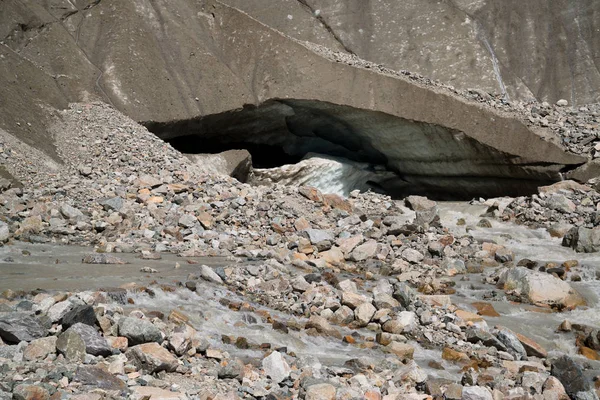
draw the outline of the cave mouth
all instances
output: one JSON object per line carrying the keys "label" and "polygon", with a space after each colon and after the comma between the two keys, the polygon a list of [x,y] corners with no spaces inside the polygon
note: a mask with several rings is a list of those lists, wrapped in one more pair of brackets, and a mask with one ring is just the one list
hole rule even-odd
{"label": "cave mouth", "polygon": [[222,142],[218,140],[190,140],[190,136],[181,136],[168,141],[174,148],[185,154],[217,154],[232,150],[245,150],[249,152],[252,158],[252,164],[253,168],[266,169],[274,168],[289,164],[296,164],[302,160],[302,156],[287,154],[283,148],[279,146],[260,143],[242,142]]}
{"label": "cave mouth", "polygon": [[215,154],[230,150],[243,149],[250,153],[255,174],[252,183],[275,182],[290,185],[312,185],[326,192],[333,192],[346,196],[353,190],[373,190],[388,194],[394,198],[402,198],[412,194],[424,195],[437,200],[468,200],[480,197],[484,198],[527,195],[537,192],[537,187],[561,181],[561,171],[570,166],[539,160],[526,159],[490,147],[461,132],[442,126],[404,119],[390,114],[313,100],[273,99],[256,106],[248,105],[241,109],[186,120],[142,123],[151,131],[184,154]]}

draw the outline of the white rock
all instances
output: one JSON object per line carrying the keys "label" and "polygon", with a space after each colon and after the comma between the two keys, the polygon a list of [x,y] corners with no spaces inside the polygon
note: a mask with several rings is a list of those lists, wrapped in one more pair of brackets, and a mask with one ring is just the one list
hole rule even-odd
{"label": "white rock", "polygon": [[473,386],[469,387],[463,387],[462,400],[493,400],[492,393],[487,388],[479,386]]}
{"label": "white rock", "polygon": [[281,353],[275,351],[263,359],[262,366],[264,370],[266,375],[270,377],[274,382],[278,383],[282,381],[290,375],[291,369]]}
{"label": "white rock", "polygon": [[365,302],[361,304],[356,308],[354,312],[356,320],[362,325],[366,326],[371,320],[377,309],[370,303]]}
{"label": "white rock", "polygon": [[200,274],[201,276],[204,280],[218,284],[222,284],[223,282],[220,276],[211,268],[203,264],[200,268]]}

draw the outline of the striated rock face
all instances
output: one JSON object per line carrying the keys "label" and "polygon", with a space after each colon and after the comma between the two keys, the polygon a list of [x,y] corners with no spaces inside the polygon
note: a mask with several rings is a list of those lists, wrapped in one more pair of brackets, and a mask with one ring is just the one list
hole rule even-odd
{"label": "striated rock face", "polygon": [[267,14],[261,0],[221,0],[243,10],[262,22],[298,39],[311,41],[334,49],[349,51],[364,59],[379,63],[396,70],[409,70],[463,88],[479,88],[492,93],[504,93],[507,97],[555,102],[560,99],[567,99],[572,103],[594,102],[600,99],[600,73],[596,67],[600,56],[600,43],[593,38],[600,26],[598,15],[600,4],[593,0],[586,0],[577,2],[538,0],[523,2],[516,0],[486,0],[474,1],[456,0],[445,2],[413,0],[404,1],[346,0],[296,0],[280,1],[280,7],[271,7]]}

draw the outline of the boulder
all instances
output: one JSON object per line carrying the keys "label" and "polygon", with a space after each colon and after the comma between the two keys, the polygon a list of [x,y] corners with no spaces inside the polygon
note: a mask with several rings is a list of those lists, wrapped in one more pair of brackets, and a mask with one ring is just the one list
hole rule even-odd
{"label": "boulder", "polygon": [[223,280],[221,278],[213,269],[206,265],[201,265],[199,273],[202,278],[207,281],[210,282],[217,284],[223,284]]}
{"label": "boulder", "polygon": [[592,383],[586,378],[580,365],[567,355],[564,355],[556,359],[552,360],[551,372],[552,376],[556,377],[562,384],[566,392],[571,398],[575,398],[578,392],[585,392],[593,389]]}
{"label": "boulder", "polygon": [[306,329],[314,328],[318,332],[330,336],[341,339],[342,336],[339,331],[332,326],[326,319],[320,316],[314,315],[310,317],[310,318],[306,325]]}
{"label": "boulder", "polygon": [[405,198],[405,202],[406,206],[415,211],[427,211],[437,207],[437,203],[435,201],[429,200],[427,197],[421,196],[412,195]]}
{"label": "boulder", "polygon": [[133,346],[139,344],[151,342],[158,342],[162,341],[162,335],[159,329],[149,321],[132,317],[124,317],[119,320],[118,325],[118,329],[119,335],[127,338],[130,346]]}
{"label": "boulder", "polygon": [[554,376],[549,376],[543,386],[543,391],[544,399],[551,400],[568,400],[570,399],[564,388],[563,384]]}
{"label": "boulder", "polygon": [[92,326],[81,323],[76,323],[66,331],[73,331],[79,334],[84,341],[87,353],[96,356],[108,356],[112,354],[112,349],[105,338]]}
{"label": "boulder", "polygon": [[10,232],[8,224],[2,221],[0,221],[0,242],[6,242],[10,237]]}
{"label": "boulder", "polygon": [[481,329],[474,327],[470,327],[466,332],[466,338],[468,342],[473,343],[477,343],[481,341],[485,346],[492,346],[496,348],[501,351],[507,351],[506,346],[490,333]]}
{"label": "boulder", "polygon": [[463,387],[462,396],[462,400],[493,400],[493,396],[489,389],[485,387],[477,386],[469,386]]}
{"label": "boulder", "polygon": [[73,331],[66,331],[59,336],[56,344],[56,348],[58,352],[64,356],[67,360],[76,362],[80,362],[85,359],[86,351],[86,347],[85,343],[83,339],[77,332]]}
{"label": "boulder", "polygon": [[144,343],[130,348],[126,353],[127,358],[139,369],[141,369],[149,373],[154,373],[162,371],[172,372],[175,371],[178,365],[178,360],[169,351],[162,347],[157,343]]}
{"label": "boulder", "polygon": [[118,265],[127,264],[127,262],[116,256],[110,254],[102,253],[96,253],[87,255],[82,259],[82,263],[87,264],[113,264]]}
{"label": "boulder", "polygon": [[187,400],[189,397],[184,393],[171,391],[163,389],[157,387],[147,386],[136,386],[132,388],[133,391],[131,395],[131,400]]}
{"label": "boulder", "polygon": [[546,206],[553,210],[559,211],[563,213],[570,213],[576,211],[576,205],[564,195],[558,193],[554,193],[549,195],[546,199]]}
{"label": "boulder", "polygon": [[310,240],[311,244],[315,245],[316,244],[324,241],[328,241],[333,242],[334,238],[332,233],[330,231],[318,229],[306,229],[301,233]]}
{"label": "boulder", "polygon": [[22,341],[26,341],[29,342],[33,340],[45,337],[48,331],[40,322],[38,319],[33,316],[26,313],[16,312],[0,315],[0,336],[6,343],[18,343]]}
{"label": "boulder", "polygon": [[79,365],[72,380],[86,386],[107,390],[113,390],[120,391],[126,389],[126,385],[124,381],[101,368],[93,366],[83,365]]}
{"label": "boulder", "polygon": [[262,361],[262,366],[265,373],[273,382],[279,383],[288,377],[291,371],[290,367],[281,353],[277,351],[273,351],[269,356],[265,357]]}
{"label": "boulder", "polygon": [[356,262],[364,261],[368,259],[373,258],[377,253],[377,249],[378,245],[375,240],[371,239],[364,243],[355,247],[351,253],[349,259]]}
{"label": "boulder", "polygon": [[366,326],[371,320],[371,319],[377,310],[371,303],[366,302],[359,305],[354,311],[356,321],[362,326]]}
{"label": "boulder", "polygon": [[71,303],[72,305],[65,313],[60,320],[60,322],[63,326],[63,328],[67,329],[75,324],[80,323],[92,326],[96,325],[97,319],[93,308],[91,305],[83,304],[77,304]]}
{"label": "boulder", "polygon": [[252,159],[251,155],[247,150],[239,149],[225,151],[217,154],[186,154],[187,157],[199,168],[203,171],[210,174],[223,175],[230,176],[244,183],[248,181],[252,173]]}
{"label": "boulder", "polygon": [[400,305],[400,303],[389,294],[383,292],[379,292],[375,294],[374,298],[374,302],[375,306],[379,309],[383,309],[387,308],[390,309],[401,306]]}
{"label": "boulder", "polygon": [[513,292],[520,295],[533,304],[541,306],[557,306],[561,308],[573,308],[577,306],[586,304],[585,299],[574,289],[566,282],[547,273],[530,270],[524,267],[505,268],[500,274],[498,284],[502,286],[504,290]]}
{"label": "boulder", "polygon": [[600,251],[600,227],[591,228],[579,227],[573,227],[565,234],[562,241],[562,245],[566,247],[570,247],[579,252],[591,253]]}
{"label": "boulder", "polygon": [[186,324],[182,324],[175,328],[170,334],[168,338],[168,347],[179,356],[183,356],[192,346],[192,342],[197,332],[190,326]]}
{"label": "boulder", "polygon": [[336,390],[334,386],[330,384],[326,383],[320,383],[318,384],[314,384],[307,387],[304,399],[307,400],[335,400],[336,396]]}
{"label": "boulder", "polygon": [[508,330],[500,329],[496,334],[497,339],[504,344],[508,352],[514,356],[518,360],[525,359],[527,355],[524,347],[519,340],[518,337]]}
{"label": "boulder", "polygon": [[46,358],[49,354],[54,354],[56,351],[57,336],[49,336],[42,338],[36,339],[29,343],[29,345],[25,348],[23,356],[27,360],[33,361],[34,360],[42,360]]}
{"label": "boulder", "polygon": [[366,296],[356,293],[348,291],[344,291],[342,294],[341,303],[353,309],[364,303],[372,301]]}
{"label": "boulder", "polygon": [[50,395],[47,389],[39,385],[24,384],[16,385],[13,390],[13,394],[12,399],[17,400],[50,400]]}

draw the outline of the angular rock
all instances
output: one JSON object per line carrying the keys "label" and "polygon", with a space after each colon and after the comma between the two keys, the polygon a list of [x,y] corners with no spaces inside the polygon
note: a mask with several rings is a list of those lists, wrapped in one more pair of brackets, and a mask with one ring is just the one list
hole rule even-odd
{"label": "angular rock", "polygon": [[421,262],[424,258],[424,255],[418,251],[410,248],[407,248],[402,252],[401,257],[405,260],[411,263],[417,263]]}
{"label": "angular rock", "polygon": [[103,207],[105,211],[119,211],[123,208],[124,204],[124,200],[120,197],[114,197],[101,201],[100,203]]}
{"label": "angular rock", "polygon": [[132,317],[124,317],[119,320],[118,325],[118,331],[119,335],[127,338],[130,346],[133,346],[139,344],[151,342],[158,342],[162,341],[162,335],[159,329],[149,321]]}
{"label": "angular rock", "polygon": [[265,357],[262,361],[262,367],[266,375],[271,378],[274,382],[279,383],[288,377],[291,371],[291,369],[282,354],[277,351],[273,351],[269,356]]}
{"label": "angular rock", "polygon": [[87,353],[96,356],[108,356],[112,354],[112,349],[105,338],[92,326],[80,323],[76,323],[70,327],[67,331],[73,331],[79,334],[85,343]]}
{"label": "angular rock", "polygon": [[373,258],[377,253],[377,249],[378,245],[376,241],[371,239],[364,243],[356,247],[351,253],[349,259],[356,262],[364,261],[368,259]]}
{"label": "angular rock", "polygon": [[551,374],[561,382],[566,392],[571,398],[575,398],[578,392],[585,392],[593,389],[592,383],[586,378],[580,365],[567,355],[564,355],[552,361]]}
{"label": "angular rock", "polygon": [[66,331],[59,336],[56,344],[56,348],[58,352],[64,356],[67,360],[75,362],[82,362],[85,358],[86,352],[86,348],[85,343],[83,339],[77,332],[73,331]]}
{"label": "angular rock", "polygon": [[345,325],[351,323],[354,319],[354,313],[352,309],[347,306],[343,305],[335,311],[332,320],[334,322],[341,325]]}
{"label": "angular rock", "polygon": [[48,390],[41,386],[37,385],[22,384],[16,386],[13,391],[13,396],[11,397],[15,400],[50,400],[50,395]]}
{"label": "angular rock", "polygon": [[576,211],[576,205],[564,195],[558,193],[554,193],[549,196],[546,200],[546,206],[551,209],[559,211],[563,213],[570,213]]}
{"label": "angular rock", "polygon": [[80,365],[75,372],[73,380],[82,384],[82,385],[107,390],[124,390],[126,386],[125,382],[103,369],[94,366]]}
{"label": "angular rock", "polygon": [[328,241],[333,242],[334,238],[332,233],[329,231],[318,229],[307,229],[301,232],[303,235],[310,240],[311,244],[315,245],[316,244],[324,241]]}
{"label": "angular rock", "polygon": [[342,294],[341,303],[353,309],[366,302],[370,302],[369,298],[363,295],[356,293],[348,291],[344,291]]}
{"label": "angular rock", "polygon": [[47,317],[49,318],[52,323],[56,323],[60,321],[68,311],[72,309],[74,305],[70,300],[66,300],[64,301],[58,302],[50,307],[47,313]]}
{"label": "angular rock", "polygon": [[354,311],[355,318],[358,323],[362,326],[366,326],[371,320],[371,319],[377,310],[371,303],[366,302],[359,305]]}
{"label": "angular rock", "polygon": [[388,345],[386,347],[387,351],[391,352],[397,356],[401,359],[412,359],[414,355],[414,347],[408,344],[395,341],[393,341]]}
{"label": "angular rock", "polygon": [[201,277],[205,280],[216,284],[223,284],[223,281],[219,275],[211,268],[206,265],[201,265],[200,270],[199,272]]}
{"label": "angular rock", "polygon": [[493,400],[493,396],[489,389],[485,387],[477,386],[466,386],[468,387],[463,387],[462,400]]}
{"label": "angular rock", "polygon": [[18,343],[22,341],[25,341],[29,342],[35,339],[45,337],[48,331],[40,322],[38,319],[26,313],[21,313],[16,312],[12,313],[5,313],[0,316],[0,336],[6,343]]}
{"label": "angular rock", "polygon": [[334,386],[330,384],[324,383],[314,384],[306,388],[305,400],[335,400],[336,396],[336,390]]}
{"label": "angular rock", "polygon": [[417,211],[427,211],[432,209],[436,207],[437,203],[434,201],[430,200],[426,197],[422,196],[411,195],[404,199],[407,206],[412,210]]}
{"label": "angular rock", "polygon": [[380,292],[375,294],[374,299],[375,306],[379,309],[383,309],[387,308],[391,309],[400,306],[400,303],[389,294],[387,293]]}
{"label": "angular rock", "polygon": [[131,400],[186,400],[190,398],[184,393],[180,392],[176,392],[163,389],[157,387],[145,386],[136,386],[132,388],[133,392],[131,396]]}
{"label": "angular rock", "polygon": [[66,330],[73,325],[80,323],[88,325],[93,326],[97,323],[97,319],[93,308],[91,305],[83,304],[74,304],[63,316],[60,320],[60,322]]}
{"label": "angular rock", "polygon": [[79,220],[83,218],[84,214],[78,209],[68,204],[63,204],[60,209],[61,214],[66,218],[72,220]]}
{"label": "angular rock", "polygon": [[498,284],[503,286],[505,290],[514,291],[520,294],[533,304],[538,305],[553,305],[561,307],[572,308],[577,306],[586,304],[585,299],[574,289],[566,282],[549,274],[541,272],[528,270],[526,267],[516,267],[506,269],[500,274],[500,278]]}
{"label": "angular rock", "polygon": [[33,340],[25,349],[23,354],[25,359],[30,361],[37,360],[42,360],[46,358],[49,354],[53,354],[56,352],[56,348],[57,336],[49,336]]}
{"label": "angular rock", "polygon": [[591,228],[581,227],[573,227],[564,235],[562,243],[563,246],[570,247],[579,252],[591,253],[600,251],[600,227]]}
{"label": "angular rock", "polygon": [[364,241],[364,238],[362,234],[357,235],[346,238],[337,238],[336,243],[344,254],[348,254],[353,251],[353,249]]}
{"label": "angular rock", "polygon": [[312,315],[306,325],[306,329],[314,328],[317,332],[340,339],[341,339],[342,335],[337,329],[330,325],[330,323],[324,318],[316,315]]}
{"label": "angular rock", "polygon": [[570,399],[564,388],[563,384],[554,376],[550,376],[546,381],[543,386],[543,391],[544,399],[551,400],[568,400]]}
{"label": "angular rock", "polygon": [[496,334],[497,339],[504,344],[508,352],[514,356],[517,360],[526,359],[526,351],[516,335],[514,335],[511,331],[507,330],[501,329]]}
{"label": "angular rock", "polygon": [[149,373],[154,373],[162,371],[172,372],[175,371],[178,365],[178,360],[169,351],[162,347],[157,343],[144,343],[130,348],[126,353],[129,360],[140,369],[142,369]]}
{"label": "angular rock", "polygon": [[8,224],[2,221],[0,221],[0,242],[6,242],[10,237],[10,232]]}
{"label": "angular rock", "polygon": [[196,332],[192,327],[186,324],[184,324],[175,328],[173,332],[169,335],[168,342],[168,347],[173,351],[179,356],[183,356],[192,346],[192,342]]}
{"label": "angular rock", "polygon": [[480,341],[486,346],[492,346],[496,348],[501,351],[507,351],[506,346],[501,342],[492,334],[476,327],[472,327],[466,330],[466,335],[467,341],[471,343],[477,343]]}

